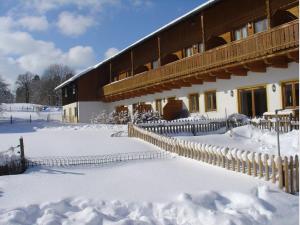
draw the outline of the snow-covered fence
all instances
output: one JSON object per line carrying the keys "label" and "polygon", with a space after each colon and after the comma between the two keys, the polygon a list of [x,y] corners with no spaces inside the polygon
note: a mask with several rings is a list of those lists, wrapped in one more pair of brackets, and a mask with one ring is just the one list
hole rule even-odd
{"label": "snow-covered fence", "polygon": [[55,121],[62,121],[62,113],[60,112],[54,112],[48,113],[50,112],[26,113],[21,113],[23,114],[18,113],[10,114],[6,112],[6,115],[2,117],[0,117],[0,124],[3,123],[8,123],[13,124],[22,122],[29,123],[33,122],[34,121],[48,121],[46,122]]}
{"label": "snow-covered fence", "polygon": [[[289,132],[296,129],[297,130],[299,130],[299,118],[297,117],[285,117],[279,119],[279,131],[284,133]],[[273,119],[254,119],[250,121],[250,124],[258,128],[262,129],[266,129],[272,131],[272,130],[276,131],[277,129],[277,122],[275,118],[271,118]]]}
{"label": "snow-covered fence", "polygon": [[195,120],[189,120],[167,121],[159,121],[147,123],[143,123],[137,124],[137,126],[146,130],[149,131],[160,134],[168,134],[189,133],[193,133],[191,134],[196,135],[199,133],[204,133],[213,132],[221,129],[222,128],[226,128],[228,125],[226,121],[226,119],[197,119]]}
{"label": "snow-covered fence", "polygon": [[17,174],[22,173],[26,170],[25,161],[24,149],[23,138],[20,138],[20,144],[14,147],[10,147],[8,150],[0,152],[0,176],[2,175]]}
{"label": "snow-covered fence", "polygon": [[161,159],[170,157],[170,154],[168,152],[158,151],[148,151],[146,152],[141,152],[121,153],[106,155],[102,155],[80,156],[64,156],[46,157],[30,158],[26,158],[26,166],[29,167],[39,166],[54,167],[62,167],[85,166],[98,166],[106,164],[122,162],[138,160]]}
{"label": "snow-covered fence", "polygon": [[298,155],[283,158],[272,155],[239,150],[235,148],[222,147],[218,146],[192,142],[164,136],[143,129],[132,124],[128,124],[128,137],[136,137],[141,139],[161,148],[162,149],[179,155],[197,160],[234,171],[263,179],[263,178],[267,181],[277,182],[279,187],[289,193],[299,192],[299,162]]}

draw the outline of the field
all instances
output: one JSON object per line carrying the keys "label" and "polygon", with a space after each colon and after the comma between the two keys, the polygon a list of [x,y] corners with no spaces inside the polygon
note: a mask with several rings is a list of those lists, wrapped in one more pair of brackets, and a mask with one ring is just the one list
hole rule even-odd
{"label": "field", "polygon": [[[297,224],[299,220],[298,213],[299,209],[298,196],[290,195],[278,190],[277,186],[263,180],[242,175],[203,163],[173,155],[166,159],[146,160],[109,164],[103,166],[88,168],[84,167],[62,168],[42,168],[38,167],[27,170],[25,174],[0,177],[0,224],[122,224],[126,225],[135,224],[198,224]],[[0,124],[0,150],[6,150],[9,146],[18,144],[18,138],[23,135],[25,146],[25,155],[29,157],[51,156],[92,155],[98,155],[127,152],[154,151],[161,150],[137,139],[127,137],[127,126],[109,125],[89,125],[85,124],[73,125],[41,121],[29,123],[24,121],[13,124],[5,123]],[[110,137],[114,133],[119,133],[118,137]]]}

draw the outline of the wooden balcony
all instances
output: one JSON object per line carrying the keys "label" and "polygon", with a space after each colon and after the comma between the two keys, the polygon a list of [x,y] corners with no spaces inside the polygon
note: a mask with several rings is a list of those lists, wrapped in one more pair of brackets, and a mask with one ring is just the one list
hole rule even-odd
{"label": "wooden balcony", "polygon": [[299,22],[296,20],[269,30],[253,35],[241,40],[232,42],[200,54],[196,54],[190,57],[179,60],[150,71],[144,72],[122,80],[114,82],[103,87],[103,100],[108,102],[120,100],[173,89],[189,86],[193,84],[201,84],[204,82],[213,82],[217,79],[230,79],[230,76],[246,76],[248,71],[261,72],[265,72],[267,66],[286,68],[288,62],[293,61],[298,62],[299,42]]}

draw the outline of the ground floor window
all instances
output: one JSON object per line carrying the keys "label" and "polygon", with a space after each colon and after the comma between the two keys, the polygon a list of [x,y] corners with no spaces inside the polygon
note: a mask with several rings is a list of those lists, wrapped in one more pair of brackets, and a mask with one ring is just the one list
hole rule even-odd
{"label": "ground floor window", "polygon": [[216,91],[207,91],[209,92],[205,92],[205,108],[206,112],[211,111],[215,111],[217,110],[216,101]]}
{"label": "ground floor window", "polygon": [[267,109],[267,99],[266,88],[264,87],[251,87],[253,88],[240,89],[238,90],[239,108],[239,112],[250,117],[262,116],[265,111],[266,113]]}
{"label": "ground floor window", "polygon": [[282,90],[283,104],[283,108],[294,108],[299,107],[299,81],[292,81],[290,82],[286,82],[282,84]]}
{"label": "ground floor window", "polygon": [[76,106],[74,109],[74,116],[77,117],[78,117],[78,110]]}
{"label": "ground floor window", "polygon": [[162,99],[156,99],[156,111],[160,114],[158,115],[162,115],[163,114],[162,105]]}
{"label": "ground floor window", "polygon": [[189,111],[192,113],[199,112],[199,94],[195,93],[197,94],[190,94],[189,97]]}

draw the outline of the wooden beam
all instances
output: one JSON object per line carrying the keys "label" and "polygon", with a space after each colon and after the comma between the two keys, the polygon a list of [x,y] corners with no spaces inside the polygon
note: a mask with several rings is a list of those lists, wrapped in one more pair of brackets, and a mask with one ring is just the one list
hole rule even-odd
{"label": "wooden beam", "polygon": [[159,36],[157,37],[158,47],[158,65],[161,66],[161,41]]}
{"label": "wooden beam", "polygon": [[262,61],[255,61],[257,62],[253,62],[245,64],[246,68],[253,72],[259,72],[263,73],[266,72],[267,65]]}
{"label": "wooden beam", "polygon": [[218,79],[230,79],[231,77],[231,73],[227,72],[223,70],[219,70],[221,71],[216,71],[209,73],[209,76],[214,77],[216,77]]}
{"label": "wooden beam", "polygon": [[110,73],[110,84],[112,81],[112,65],[111,61],[109,65]]}
{"label": "wooden beam", "polygon": [[264,59],[264,62],[272,67],[277,68],[288,68],[288,64],[287,57],[283,56],[275,56],[275,57]]}
{"label": "wooden beam", "polygon": [[133,51],[131,48],[131,76],[135,75],[134,74],[134,68],[133,55]]}
{"label": "wooden beam", "polygon": [[201,15],[201,28],[202,36],[202,40],[204,51],[206,50],[205,37],[204,21],[204,15],[202,10]]}
{"label": "wooden beam", "polygon": [[206,82],[216,82],[216,77],[206,76],[204,78],[203,76],[203,81]]}
{"label": "wooden beam", "polygon": [[237,67],[233,68],[227,68],[225,71],[232,74],[232,75],[239,76],[247,76],[247,74],[248,70],[242,67]]}
{"label": "wooden beam", "polygon": [[183,79],[184,82],[194,84],[203,84],[203,80],[201,79],[199,79],[195,77],[191,77]]}
{"label": "wooden beam", "polygon": [[287,57],[295,62],[299,63],[299,52],[297,51],[293,52],[289,52],[287,55]]}
{"label": "wooden beam", "polygon": [[270,0],[265,0],[265,6],[267,18],[267,28],[268,30],[271,29],[271,11],[270,4]]}

